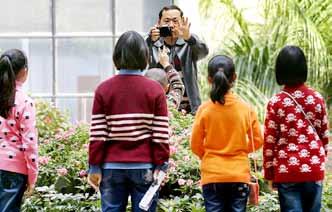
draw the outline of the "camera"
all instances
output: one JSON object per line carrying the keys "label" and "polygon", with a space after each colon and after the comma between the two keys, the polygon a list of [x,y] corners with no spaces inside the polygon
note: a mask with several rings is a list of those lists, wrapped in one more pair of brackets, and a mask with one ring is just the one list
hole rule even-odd
{"label": "camera", "polygon": [[172,28],[168,26],[162,26],[158,27],[158,28],[160,32],[160,37],[165,37],[172,36]]}

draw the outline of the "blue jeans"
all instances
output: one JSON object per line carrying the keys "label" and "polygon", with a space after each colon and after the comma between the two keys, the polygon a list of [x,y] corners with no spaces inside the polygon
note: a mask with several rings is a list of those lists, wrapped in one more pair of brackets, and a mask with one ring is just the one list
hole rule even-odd
{"label": "blue jeans", "polygon": [[[144,211],[139,208],[139,203],[142,198],[152,183],[153,181],[153,169],[102,169],[102,181],[100,187],[102,207],[102,212],[125,212],[128,201],[129,194],[131,196],[132,212],[139,212]],[[156,212],[158,193],[154,198],[154,199],[148,212]]]}
{"label": "blue jeans", "polygon": [[248,184],[244,183],[213,183],[209,184],[203,185],[203,193],[204,201],[206,212],[245,212],[246,210],[247,201],[249,193],[249,188]]}
{"label": "blue jeans", "polygon": [[301,183],[277,183],[279,200],[280,204],[281,212],[319,212],[321,208],[322,187],[322,182],[305,182]]}
{"label": "blue jeans", "polygon": [[27,180],[27,176],[22,174],[10,172],[8,171],[0,170],[0,212],[19,212],[22,201],[22,199],[24,192],[26,188]]}

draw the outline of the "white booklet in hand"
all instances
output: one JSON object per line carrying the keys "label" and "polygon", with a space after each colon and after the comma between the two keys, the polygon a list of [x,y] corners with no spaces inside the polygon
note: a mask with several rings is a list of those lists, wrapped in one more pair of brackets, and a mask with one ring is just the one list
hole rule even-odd
{"label": "white booklet in hand", "polygon": [[154,196],[158,190],[161,184],[166,176],[166,173],[163,171],[159,171],[156,182],[152,183],[152,184],[141,200],[139,204],[139,207],[143,210],[147,211],[150,207]]}

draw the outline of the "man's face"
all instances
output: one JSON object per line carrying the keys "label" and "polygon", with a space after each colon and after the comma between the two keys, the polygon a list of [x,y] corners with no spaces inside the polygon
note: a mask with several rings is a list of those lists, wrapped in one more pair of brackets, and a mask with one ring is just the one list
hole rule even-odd
{"label": "man's face", "polygon": [[180,25],[180,23],[182,20],[180,11],[176,10],[177,9],[173,9],[171,10],[163,11],[161,19],[159,21],[159,26],[164,26],[166,25],[171,27],[172,29],[173,38],[175,34],[174,32],[174,28],[178,28]]}

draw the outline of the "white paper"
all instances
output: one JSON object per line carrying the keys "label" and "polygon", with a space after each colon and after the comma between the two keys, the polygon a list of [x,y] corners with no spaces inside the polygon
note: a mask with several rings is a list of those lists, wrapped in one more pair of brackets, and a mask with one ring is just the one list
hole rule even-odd
{"label": "white paper", "polygon": [[139,207],[143,210],[147,211],[149,209],[152,202],[154,196],[158,190],[161,184],[166,176],[166,173],[162,171],[159,171],[157,178],[157,182],[152,184],[147,191],[141,200],[139,204]]}

